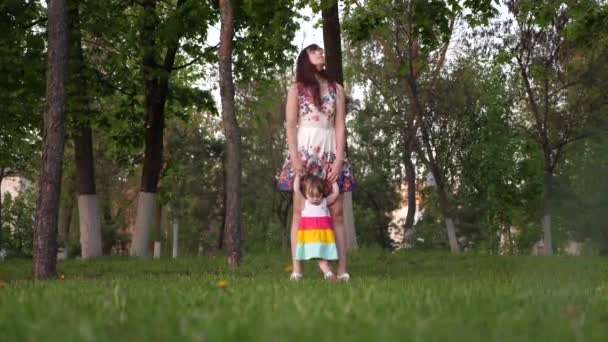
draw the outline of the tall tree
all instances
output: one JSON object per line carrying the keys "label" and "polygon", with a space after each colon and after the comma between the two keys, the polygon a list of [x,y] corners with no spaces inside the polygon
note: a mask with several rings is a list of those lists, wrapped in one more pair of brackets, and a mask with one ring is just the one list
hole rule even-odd
{"label": "tall tree", "polygon": [[[393,37],[395,30],[399,30],[403,25],[403,13],[397,11],[394,16],[388,16],[384,26],[374,27],[374,33],[361,40],[361,30],[357,28],[359,20],[375,13],[361,13],[358,5],[354,9],[349,8],[347,12],[347,31],[351,44],[349,53],[351,57],[353,73],[352,78],[365,84],[369,84],[370,92],[376,93],[379,97],[376,101],[381,101],[388,107],[388,111],[383,108],[374,108],[376,115],[385,112],[386,117],[381,120],[386,123],[391,122],[399,128],[392,130],[393,125],[385,124],[378,128],[391,136],[395,135],[393,139],[398,142],[400,152],[395,155],[403,165],[405,173],[401,177],[407,183],[407,212],[402,228],[404,232],[410,230],[413,226],[416,213],[416,193],[417,189],[414,153],[414,143],[416,136],[415,118],[403,93],[407,83],[406,74],[402,71],[408,59],[404,54],[406,41]],[[376,10],[392,12],[380,3],[375,4]],[[385,57],[381,60],[375,59],[376,53]]]}
{"label": "tall tree", "polygon": [[[364,40],[372,37],[381,45],[384,56],[390,61],[400,78],[408,104],[406,120],[407,125],[403,129],[404,147],[409,151],[414,151],[434,177],[440,206],[446,229],[450,248],[454,253],[460,250],[456,234],[454,219],[454,206],[450,197],[451,191],[446,175],[446,169],[442,162],[441,154],[446,158],[446,151],[439,151],[440,147],[435,145],[436,134],[442,134],[437,120],[442,118],[433,105],[441,99],[433,98],[438,80],[445,65],[447,52],[454,30],[455,21],[467,9],[472,12],[464,17],[471,23],[484,22],[495,12],[491,0],[467,2],[462,6],[456,2],[445,2],[435,1],[427,3],[416,1],[397,1],[377,0],[368,2],[365,7],[354,1],[349,1],[349,5],[353,8],[349,30],[354,40]],[[406,159],[411,160],[411,152],[409,152]]]}
{"label": "tall tree", "polygon": [[[131,249],[131,254],[137,256],[145,256],[149,254],[149,244],[156,204],[156,195],[162,166],[163,134],[165,122],[165,105],[169,89],[169,81],[180,45],[180,39],[183,35],[184,23],[177,25],[174,32],[162,41],[158,34],[160,21],[157,11],[158,0],[143,0],[143,10],[142,26],[139,34],[142,57],[144,86],[145,138],[145,144],[144,161],[141,180],[141,187],[138,202],[135,229]],[[186,0],[179,0],[172,14],[173,21],[177,19]],[[161,62],[157,61],[158,50],[165,52]]]}
{"label": "tall tree", "polygon": [[219,57],[219,81],[222,106],[222,118],[226,140],[225,157],[225,215],[224,230],[225,248],[228,258],[228,263],[233,266],[238,266],[241,258],[241,224],[240,220],[241,214],[240,192],[241,180],[240,143],[240,133],[235,111],[235,90],[233,81],[232,62],[234,27],[234,8],[231,0],[220,0],[219,3],[221,23]]}
{"label": "tall tree", "polygon": [[48,279],[56,277],[57,227],[58,209],[61,181],[65,135],[64,121],[66,101],[66,81],[68,54],[67,12],[65,0],[48,0],[48,42],[47,87],[47,110],[44,117],[44,139],[43,144],[42,167],[39,183],[39,189],[34,230],[34,247],[33,274],[35,279]]}
{"label": "tall tree", "polygon": [[338,6],[338,0],[322,0],[321,11],[323,23],[323,34],[326,63],[326,70],[329,76],[343,86],[344,81],[343,72],[342,54],[341,33]]}
{"label": "tall tree", "polygon": [[[326,62],[326,70],[329,76],[344,86],[341,34],[338,4],[338,0],[323,0],[321,6],[321,10],[323,22],[323,30],[324,46]],[[352,192],[348,192],[344,194],[343,209],[346,244],[348,250],[355,249],[357,245],[352,202]]]}
{"label": "tall tree", "polygon": [[81,0],[75,0],[68,4],[69,57],[70,61],[68,73],[68,92],[70,99],[67,109],[69,121],[72,125],[74,140],[76,175],[76,190],[78,197],[78,206],[80,230],[81,255],[82,259],[102,256],[101,225],[99,207],[95,184],[95,180],[92,131],[91,124],[92,117],[90,91],[88,78],[82,45],[82,38],[80,12]]}
{"label": "tall tree", "polygon": [[[45,36],[44,27],[46,19],[46,14],[40,4],[22,0],[2,4],[0,11],[0,29],[3,33],[0,37],[0,74],[4,76],[0,78],[0,120],[2,127],[0,134],[0,186],[5,178],[13,176],[32,177],[32,172],[36,167],[37,153],[40,140],[40,130],[44,100],[45,82],[40,76],[45,70]],[[2,208],[0,202],[0,249],[3,244],[2,217]]]}
{"label": "tall tree", "polygon": [[540,149],[543,159],[544,186],[543,191],[543,250],[546,255],[553,255],[553,237],[552,220],[554,203],[555,177],[564,158],[565,150],[575,141],[587,138],[589,134],[589,123],[593,123],[593,115],[597,112],[594,107],[605,104],[602,99],[580,88],[585,79],[589,79],[599,64],[593,54],[576,47],[567,37],[567,29],[599,5],[594,1],[571,2],[564,6],[561,1],[554,1],[538,3],[525,0],[514,0],[507,3],[510,12],[514,18],[514,35],[504,40],[514,60],[514,65],[518,74],[514,79],[519,83],[521,111],[527,114],[517,123],[517,127],[535,142]]}

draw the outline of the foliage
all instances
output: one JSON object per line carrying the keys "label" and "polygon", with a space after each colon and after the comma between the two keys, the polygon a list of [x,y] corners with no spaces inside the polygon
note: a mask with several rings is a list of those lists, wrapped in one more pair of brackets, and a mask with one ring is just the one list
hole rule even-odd
{"label": "foliage", "polygon": [[3,240],[0,246],[0,250],[5,249],[9,257],[31,257],[33,244],[33,230],[36,196],[35,189],[34,190],[31,186],[14,198],[8,193],[4,194],[2,206],[2,220]]}
{"label": "foliage", "polygon": [[35,164],[33,160],[39,147],[39,133],[42,123],[43,100],[45,85],[44,73],[46,68],[45,57],[45,32],[41,30],[42,16],[42,8],[38,2],[19,0],[12,0],[0,3],[0,72],[0,120],[2,127],[0,134],[0,167],[7,171],[23,173],[30,171]]}

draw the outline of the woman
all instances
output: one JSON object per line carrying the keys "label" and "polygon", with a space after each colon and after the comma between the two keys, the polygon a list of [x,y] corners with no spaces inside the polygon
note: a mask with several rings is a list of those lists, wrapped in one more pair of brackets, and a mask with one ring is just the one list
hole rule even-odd
{"label": "woman", "polygon": [[[279,187],[281,191],[293,191],[293,182],[296,175],[314,174],[325,179],[329,185],[337,181],[341,193],[337,200],[330,207],[339,259],[337,273],[337,280],[349,281],[350,277],[346,270],[347,263],[346,254],[346,243],[343,212],[343,192],[352,191],[356,184],[349,165],[345,158],[346,131],[345,126],[345,97],[343,89],[337,82],[329,79],[324,69],[325,61],[323,50],[316,43],[304,48],[299,55],[296,68],[296,83],[289,88],[286,109],[288,156],[283,166],[279,179]],[[297,244],[297,230],[303,203],[300,198],[294,195],[293,200],[293,216],[291,228],[291,243],[293,270],[290,279],[299,281],[302,277],[300,262],[294,258]],[[319,265],[322,270],[330,268],[326,261],[320,261]]]}

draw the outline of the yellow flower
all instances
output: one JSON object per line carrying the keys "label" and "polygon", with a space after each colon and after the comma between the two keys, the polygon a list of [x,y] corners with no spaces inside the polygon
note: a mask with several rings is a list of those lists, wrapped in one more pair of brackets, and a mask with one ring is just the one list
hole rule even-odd
{"label": "yellow flower", "polygon": [[218,287],[223,289],[228,287],[229,284],[228,281],[224,280],[221,280],[217,282],[217,285]]}
{"label": "yellow flower", "polygon": [[581,315],[582,311],[581,307],[571,304],[567,306],[565,311],[569,319],[574,320],[578,319]]}
{"label": "yellow flower", "polygon": [[65,280],[65,278],[64,274],[60,274],[59,277],[60,280]]}
{"label": "yellow flower", "polygon": [[286,266],[284,270],[287,272],[292,272],[293,270],[293,266],[291,265],[287,265],[289,266]]}

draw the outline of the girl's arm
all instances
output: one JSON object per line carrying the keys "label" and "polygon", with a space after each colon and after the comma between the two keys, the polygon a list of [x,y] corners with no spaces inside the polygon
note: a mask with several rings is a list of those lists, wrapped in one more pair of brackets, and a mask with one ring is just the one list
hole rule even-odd
{"label": "girl's arm", "polygon": [[337,199],[340,194],[339,186],[338,186],[337,182],[334,182],[332,185],[332,192],[327,198],[327,202],[328,206],[331,206]]}

